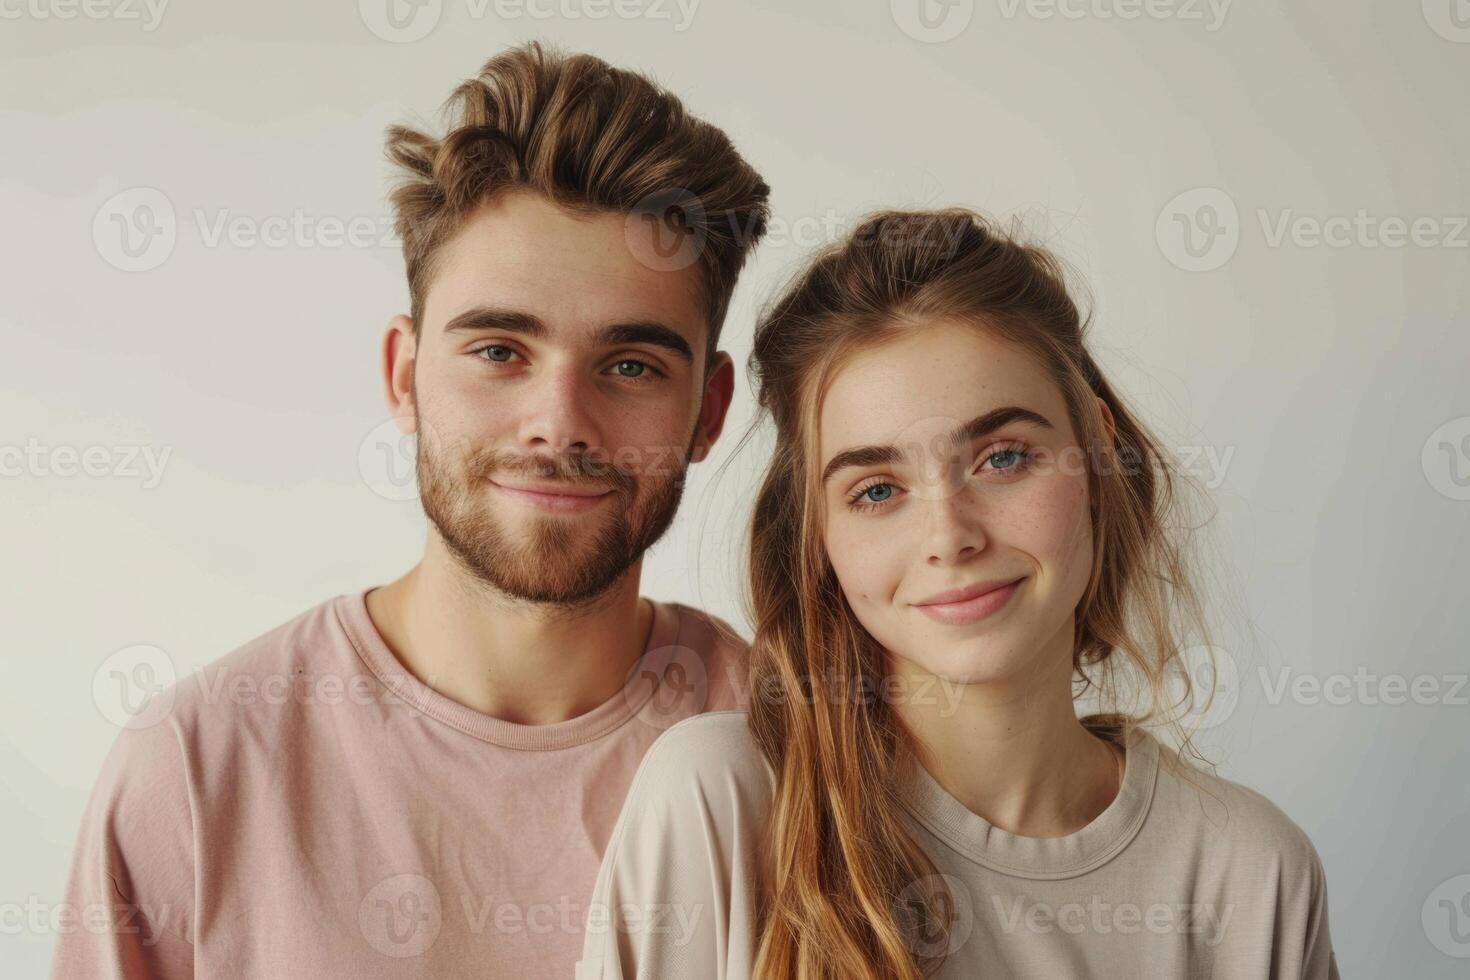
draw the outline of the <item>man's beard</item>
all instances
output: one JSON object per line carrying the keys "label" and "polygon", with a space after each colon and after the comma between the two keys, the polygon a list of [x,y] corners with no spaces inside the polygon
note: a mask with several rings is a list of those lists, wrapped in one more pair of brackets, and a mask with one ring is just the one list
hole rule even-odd
{"label": "man's beard", "polygon": [[[417,477],[423,506],[451,554],[464,569],[495,590],[526,601],[567,606],[585,606],[608,591],[669,528],[680,503],[692,442],[675,462],[675,472],[639,475],[602,458],[512,454],[498,449],[477,450],[459,460],[421,435],[416,449]],[[505,498],[489,483],[492,476],[514,484],[518,478],[611,488],[611,498],[581,515],[545,515]]]}

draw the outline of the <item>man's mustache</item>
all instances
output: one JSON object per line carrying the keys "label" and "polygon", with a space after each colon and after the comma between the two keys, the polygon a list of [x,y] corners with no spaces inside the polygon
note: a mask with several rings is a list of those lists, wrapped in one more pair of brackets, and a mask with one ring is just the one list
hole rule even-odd
{"label": "man's mustache", "polygon": [[636,488],[637,478],[635,471],[617,465],[613,459],[591,454],[549,456],[537,454],[527,456],[508,454],[500,449],[474,453],[469,462],[467,473],[474,480],[489,480],[499,477],[522,477],[538,481],[564,483],[568,485],[606,488],[615,491],[630,492]]}

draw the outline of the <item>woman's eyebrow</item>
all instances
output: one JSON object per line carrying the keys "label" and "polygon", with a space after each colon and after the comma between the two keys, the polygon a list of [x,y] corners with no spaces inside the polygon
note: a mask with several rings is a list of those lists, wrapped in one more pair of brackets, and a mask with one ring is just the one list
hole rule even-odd
{"label": "woman's eyebrow", "polygon": [[[1053,426],[1045,417],[1034,411],[1018,406],[1005,406],[982,414],[959,426],[948,435],[950,444],[961,444],[981,438],[1012,422],[1027,422],[1049,429]],[[840,470],[851,467],[864,467],[894,463],[902,458],[903,452],[896,446],[889,444],[850,448],[835,454],[824,467],[821,480],[823,486]]]}

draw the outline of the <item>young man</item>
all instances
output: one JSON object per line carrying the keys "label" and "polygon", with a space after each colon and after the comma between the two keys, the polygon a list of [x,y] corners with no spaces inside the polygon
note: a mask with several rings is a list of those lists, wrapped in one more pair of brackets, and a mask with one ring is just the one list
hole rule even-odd
{"label": "young man", "polygon": [[737,273],[766,225],[768,187],[718,130],[686,114],[676,99],[647,80],[584,55],[565,57],[531,45],[496,56],[445,103],[451,125],[442,140],[397,126],[389,129],[388,156],[408,172],[392,197],[407,262],[412,315],[393,318],[381,344],[388,406],[417,440],[419,489],[430,524],[423,561],[394,583],[331,599],[183,680],[118,736],[84,815],[66,897],[81,919],[59,937],[52,975],[59,978],[302,977],[570,977],[581,946],[583,917],[603,852],[638,762],[657,735],[683,716],[744,705],[744,644],[720,619],[639,596],[641,557],[673,521],[688,463],[703,460],[720,433],[733,389],[733,365],[717,342]]}

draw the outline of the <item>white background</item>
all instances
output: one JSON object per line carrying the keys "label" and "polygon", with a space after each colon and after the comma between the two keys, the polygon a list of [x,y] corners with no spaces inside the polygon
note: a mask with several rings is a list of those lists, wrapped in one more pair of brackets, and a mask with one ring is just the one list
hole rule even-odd
{"label": "white background", "polygon": [[[1469,668],[1470,320],[1469,182],[1470,5],[1463,0],[1320,4],[965,0],[918,18],[912,0],[792,2],[546,0],[479,6],[477,0],[429,0],[395,30],[381,1],[319,3],[175,1],[152,13],[138,1],[0,0],[0,454],[0,625],[0,833],[0,975],[42,977],[55,939],[44,914],[59,902],[81,807],[116,728],[93,680],[135,645],[155,646],[177,674],[194,669],[329,596],[395,578],[419,556],[423,519],[416,499],[390,500],[412,475],[386,470],[375,348],[384,323],[408,305],[400,255],[392,245],[336,245],[326,219],[387,227],[382,129],[400,120],[430,125],[450,89],[500,48],[535,36],[653,74],[726,132],[773,186],[773,229],[741,283],[723,337],[742,374],[728,426],[712,461],[694,467],[679,521],[645,561],[644,594],[704,606],[742,629],[740,544],[765,437],[730,457],[753,408],[744,368],[754,314],[808,252],[876,205],[963,205],[1027,221],[1091,286],[1098,360],[1172,447],[1202,455],[1196,471],[1214,483],[1222,577],[1235,591],[1248,625],[1225,649],[1236,678],[1203,741],[1222,774],[1265,792],[1312,836],[1328,871],[1332,934],[1344,976],[1462,977],[1469,966],[1470,836]],[[163,196],[176,237],[129,259],[114,222]],[[273,246],[214,230],[264,228],[298,214],[305,231]],[[167,454],[161,480],[123,458],[131,446]],[[64,475],[67,446],[105,473]],[[1314,241],[1313,224],[1346,236]]]}

